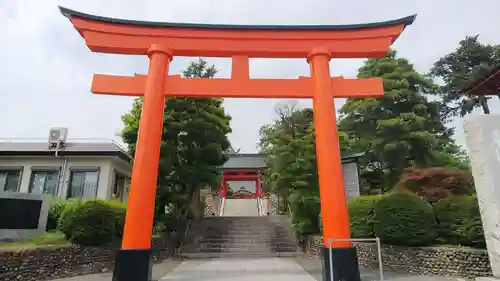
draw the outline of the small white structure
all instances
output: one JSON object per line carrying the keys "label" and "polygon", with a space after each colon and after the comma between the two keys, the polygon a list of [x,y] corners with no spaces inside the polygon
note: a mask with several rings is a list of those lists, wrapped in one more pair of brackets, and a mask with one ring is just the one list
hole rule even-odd
{"label": "small white structure", "polygon": [[[465,122],[464,127],[469,155],[478,199],[485,238],[492,270],[494,276],[500,279],[500,215],[499,211],[500,205],[500,170],[500,115],[481,115],[471,118]],[[495,280],[487,278],[481,280]]]}
{"label": "small white structure", "polygon": [[114,141],[106,140],[82,139],[67,139],[67,128],[52,128],[48,140],[28,139],[0,139],[0,192],[15,192],[47,195],[68,198],[97,198],[105,200],[113,200],[127,201],[132,167],[132,158],[127,151]]}

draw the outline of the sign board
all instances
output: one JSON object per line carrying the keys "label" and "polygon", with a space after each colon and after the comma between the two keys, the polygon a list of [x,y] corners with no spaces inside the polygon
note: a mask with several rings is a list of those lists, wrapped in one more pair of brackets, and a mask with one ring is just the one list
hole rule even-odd
{"label": "sign board", "polygon": [[360,185],[358,167],[358,163],[356,162],[352,162],[348,163],[344,163],[342,164],[342,168],[344,180],[344,186],[347,200],[351,199],[351,198],[360,196]]}

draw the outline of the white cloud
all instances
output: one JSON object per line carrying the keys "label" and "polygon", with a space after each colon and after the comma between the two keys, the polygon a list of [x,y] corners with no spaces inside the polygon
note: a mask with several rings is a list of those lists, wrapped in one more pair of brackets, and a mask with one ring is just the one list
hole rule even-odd
{"label": "white cloud", "polygon": [[[500,44],[500,36],[497,32],[500,20],[497,14],[500,4],[497,0],[439,0],[409,0],[405,1],[387,0],[371,1],[359,0],[343,1],[321,0],[275,0],[271,1],[255,0],[192,0],[188,1],[166,0],[109,0],[105,1],[91,0],[82,1],[70,0],[5,0],[0,3],[0,28],[4,34],[0,46],[0,83],[1,87],[0,118],[3,122],[0,137],[45,137],[51,126],[64,126],[69,128],[70,137],[113,137],[122,127],[120,115],[129,109],[132,98],[120,97],[93,96],[89,91],[92,73],[106,73],[128,75],[135,73],[146,73],[148,61],[145,57],[121,56],[97,54],[88,51],[79,35],[59,12],[57,5],[97,15],[130,19],[158,21],[248,24],[345,24],[389,20],[418,12],[417,21],[406,30],[394,46],[401,56],[408,58],[421,71],[426,71],[435,59],[453,50],[460,39],[467,35],[479,33],[483,42]],[[231,139],[235,147],[247,152],[255,151],[259,127],[273,118],[276,100],[247,99],[243,100],[228,99],[225,103],[226,109],[233,117]],[[256,59],[251,61],[251,74],[255,77],[295,77],[308,74],[308,66],[304,60],[274,60]],[[331,65],[333,74],[353,77],[363,60],[334,60]],[[210,59],[220,71],[219,76],[229,77],[230,63],[229,59]],[[171,69],[171,73],[179,73],[188,63],[188,58],[174,58]],[[458,125],[457,140],[464,143],[460,119],[453,125]],[[500,110],[500,104],[494,102],[493,112]],[[301,105],[310,105],[310,101],[302,101]]]}

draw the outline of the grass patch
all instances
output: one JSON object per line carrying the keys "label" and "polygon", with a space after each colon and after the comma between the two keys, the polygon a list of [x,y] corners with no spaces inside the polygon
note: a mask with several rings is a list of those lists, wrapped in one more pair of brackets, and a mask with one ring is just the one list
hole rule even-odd
{"label": "grass patch", "polygon": [[31,249],[47,247],[69,245],[69,243],[61,232],[56,231],[54,232],[46,232],[29,239],[26,239],[13,242],[0,242],[0,250],[6,251],[7,250],[14,250]]}

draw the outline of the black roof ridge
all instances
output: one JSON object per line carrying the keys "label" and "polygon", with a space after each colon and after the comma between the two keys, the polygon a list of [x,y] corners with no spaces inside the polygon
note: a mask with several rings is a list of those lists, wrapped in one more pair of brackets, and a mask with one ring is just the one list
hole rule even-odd
{"label": "black roof ridge", "polygon": [[226,156],[240,156],[244,157],[249,156],[265,156],[265,153],[225,153]]}
{"label": "black roof ridge", "polygon": [[60,6],[59,7],[61,13],[66,17],[71,20],[72,17],[77,17],[85,19],[112,23],[117,24],[141,26],[160,27],[183,28],[209,29],[242,30],[308,30],[312,31],[345,30],[350,30],[374,28],[398,25],[404,25],[405,27],[412,24],[416,18],[416,14],[393,20],[369,23],[341,25],[246,25],[222,24],[183,23],[161,22],[130,20],[107,17],[98,16],[76,11]]}

